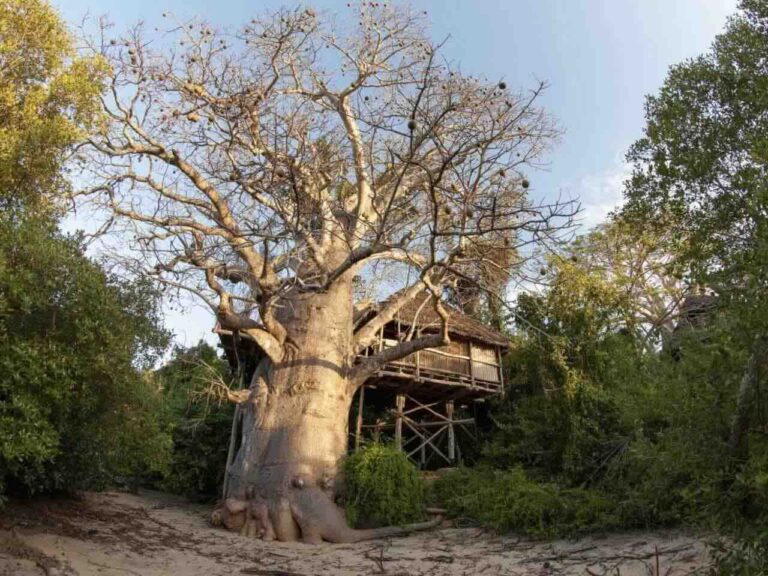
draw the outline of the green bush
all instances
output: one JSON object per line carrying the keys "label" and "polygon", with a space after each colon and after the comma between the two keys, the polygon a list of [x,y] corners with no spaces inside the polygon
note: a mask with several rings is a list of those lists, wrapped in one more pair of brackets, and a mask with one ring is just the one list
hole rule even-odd
{"label": "green bush", "polygon": [[213,347],[202,341],[196,345],[188,348],[176,347],[169,362],[154,373],[163,388],[166,408],[172,431],[173,446],[168,471],[159,487],[191,497],[214,497],[219,494],[223,482],[234,411],[234,406],[226,402],[215,402],[206,391],[213,378],[227,383],[230,368]]}
{"label": "green bush", "polygon": [[625,440],[627,431],[620,421],[619,407],[605,390],[580,381],[569,390],[548,395],[534,394],[520,398],[511,405],[503,408],[498,418],[504,425],[485,446],[483,452],[487,460],[500,469],[521,465],[534,476],[545,480],[554,479],[571,486],[595,483],[604,471],[604,464],[616,451]]}
{"label": "green bush", "polygon": [[345,499],[347,518],[351,525],[363,527],[386,525],[401,525],[421,520],[424,516],[424,484],[417,470],[402,452],[392,447],[379,444],[373,444],[350,456],[344,461],[344,477]]}
{"label": "green bush", "polygon": [[157,387],[142,374],[164,348],[168,336],[160,327],[158,294],[145,282],[130,282],[110,276],[84,255],[84,247],[75,239],[64,237],[48,222],[0,218],[0,484],[19,493],[93,488],[116,483],[136,483],[137,479],[164,470],[171,442],[162,418],[162,399]]}
{"label": "green bush", "polygon": [[522,469],[517,468],[506,471],[494,470],[487,467],[480,467],[473,469],[459,469],[437,480],[433,487],[435,502],[447,508],[452,516],[470,518],[500,533],[512,531],[535,537],[568,536],[585,532],[614,528],[618,526],[617,507],[611,499],[594,491],[584,489],[562,488],[553,483],[536,482],[530,479]]}
{"label": "green bush", "polygon": [[768,530],[762,529],[748,536],[743,536],[734,540],[728,539],[720,539],[712,544],[709,551],[713,561],[713,565],[710,571],[711,576],[762,576],[768,573]]}
{"label": "green bush", "polygon": [[176,423],[173,429],[173,445],[169,472],[161,486],[166,490],[192,497],[214,497],[221,492],[224,476],[234,410],[230,405],[213,406],[210,411],[196,419],[185,417]]}

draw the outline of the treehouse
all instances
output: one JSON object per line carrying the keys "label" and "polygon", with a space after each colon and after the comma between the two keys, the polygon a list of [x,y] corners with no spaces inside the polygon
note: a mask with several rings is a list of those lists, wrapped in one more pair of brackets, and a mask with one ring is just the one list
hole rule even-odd
{"label": "treehouse", "polygon": [[[506,336],[449,306],[443,305],[447,313],[450,344],[436,348],[427,348],[386,364],[365,381],[352,404],[350,419],[350,448],[357,450],[365,440],[388,437],[422,468],[451,465],[461,460],[459,434],[472,441],[475,435],[475,408],[491,396],[504,393],[504,382],[501,360],[509,345]],[[361,354],[360,359],[406,340],[441,331],[442,323],[427,293],[400,309],[393,320],[379,332],[377,342]],[[248,384],[263,354],[254,341],[217,327],[216,331],[232,369],[241,376],[244,385]],[[362,306],[356,313],[355,327],[363,326],[385,303]],[[236,423],[233,427],[233,443],[235,439]]]}

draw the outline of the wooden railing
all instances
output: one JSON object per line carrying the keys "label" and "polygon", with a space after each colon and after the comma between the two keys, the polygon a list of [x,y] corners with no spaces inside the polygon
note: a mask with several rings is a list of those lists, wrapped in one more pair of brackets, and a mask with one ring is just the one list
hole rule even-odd
{"label": "wooden railing", "polygon": [[[454,385],[459,384],[495,389],[501,387],[502,381],[498,353],[495,349],[480,347],[467,342],[458,344],[454,348],[462,345],[466,346],[468,354],[455,353],[435,348],[428,348],[414,353],[401,359],[389,363],[383,372],[402,374],[422,379]],[[396,345],[398,341],[387,339],[380,339],[379,348],[386,348]],[[489,361],[492,357],[496,361]]]}

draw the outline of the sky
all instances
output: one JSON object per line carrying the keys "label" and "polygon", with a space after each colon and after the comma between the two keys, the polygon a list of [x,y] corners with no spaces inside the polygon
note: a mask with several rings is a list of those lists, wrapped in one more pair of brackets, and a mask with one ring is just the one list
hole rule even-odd
{"label": "sky", "polygon": [[[705,52],[736,8],[737,0],[412,0],[411,5],[428,12],[434,40],[448,39],[443,53],[466,73],[504,80],[510,88],[533,88],[540,79],[550,84],[540,103],[564,129],[562,139],[549,155],[547,168],[531,174],[531,194],[552,197],[559,195],[580,200],[583,210],[580,218],[583,230],[598,223],[621,202],[622,182],[629,173],[623,157],[631,143],[643,135],[645,95],[655,93],[662,84],[669,66]],[[76,25],[85,16],[106,16],[120,29],[142,20],[153,28],[166,10],[179,18],[198,17],[218,26],[237,28],[259,13],[297,2],[268,0],[52,0],[66,19]],[[191,302],[179,309],[167,310],[166,322],[181,346],[195,344],[201,337],[214,343],[211,312]],[[346,14],[347,0],[314,0],[300,3],[333,13]]]}

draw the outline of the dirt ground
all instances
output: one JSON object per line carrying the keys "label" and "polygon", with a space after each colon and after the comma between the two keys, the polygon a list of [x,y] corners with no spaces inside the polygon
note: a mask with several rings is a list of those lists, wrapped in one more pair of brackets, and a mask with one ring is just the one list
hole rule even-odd
{"label": "dirt ground", "polygon": [[175,496],[147,491],[138,495],[114,492],[86,493],[76,500],[55,499],[11,504],[0,518],[0,576],[102,576],[135,575],[210,576],[246,574],[263,576],[364,575],[417,576],[423,575],[642,576],[679,576],[706,573],[706,547],[702,539],[679,532],[636,533],[546,543],[511,537],[498,537],[475,528],[444,528],[407,537],[344,545],[317,545],[264,543],[211,527],[207,520],[211,507],[192,504]]}

